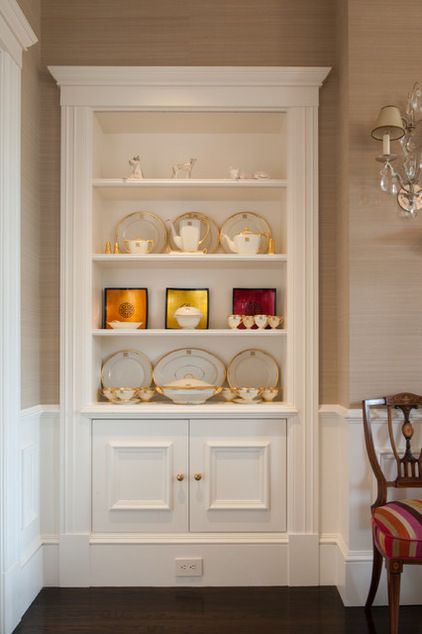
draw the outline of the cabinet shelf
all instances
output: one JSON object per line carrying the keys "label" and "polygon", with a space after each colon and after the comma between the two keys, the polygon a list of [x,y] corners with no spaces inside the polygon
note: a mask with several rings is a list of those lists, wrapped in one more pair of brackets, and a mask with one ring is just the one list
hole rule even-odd
{"label": "cabinet shelf", "polygon": [[81,409],[81,413],[89,418],[102,419],[123,419],[130,418],[135,419],[141,417],[159,418],[164,415],[171,415],[171,419],[184,418],[206,418],[212,415],[226,415],[232,418],[284,418],[297,415],[298,411],[293,405],[282,401],[275,402],[251,404],[241,404],[222,402],[209,402],[199,405],[176,405],[169,402],[154,401],[147,403],[121,405],[104,402],[90,403]]}
{"label": "cabinet shelf", "polygon": [[93,262],[102,266],[135,265],[168,266],[176,267],[180,265],[189,267],[193,265],[198,266],[211,266],[236,267],[238,266],[255,268],[257,265],[267,267],[278,266],[283,262],[287,261],[287,254],[278,254],[272,255],[262,254],[245,256],[241,255],[223,253],[196,255],[189,254],[177,255],[172,255],[165,253],[143,255],[121,254],[116,255],[112,254],[94,254],[92,257]]}
{"label": "cabinet shelf", "polygon": [[100,337],[117,337],[121,336],[140,337],[152,337],[156,336],[173,337],[199,336],[204,337],[252,337],[278,337],[287,335],[287,330],[283,329],[268,330],[224,329],[144,329],[94,329],[92,332],[93,336]]}
{"label": "cabinet shelf", "polygon": [[130,189],[155,188],[200,188],[204,187],[209,188],[256,188],[260,189],[287,188],[287,179],[241,179],[237,180],[229,179],[164,179],[160,178],[150,179],[145,178],[139,181],[129,181],[123,178],[95,178],[92,182],[94,188],[101,188],[105,189],[114,188]]}

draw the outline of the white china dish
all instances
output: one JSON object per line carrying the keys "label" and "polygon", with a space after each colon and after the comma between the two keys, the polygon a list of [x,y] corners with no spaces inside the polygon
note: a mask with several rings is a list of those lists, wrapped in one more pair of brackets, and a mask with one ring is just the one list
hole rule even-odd
{"label": "white china dish", "polygon": [[[256,235],[260,236],[259,243],[256,253],[267,253],[269,240],[272,235],[271,228],[264,218],[253,212],[239,212],[227,219],[222,226],[220,232],[220,241],[225,251],[229,253],[233,252],[229,244],[234,241],[235,237],[244,234],[242,238],[238,238],[239,243],[247,244],[246,239],[248,236],[245,232],[249,232],[249,236]],[[253,244],[258,240],[254,237]]]}
{"label": "white china dish", "polygon": [[116,230],[116,239],[122,252],[128,252],[126,241],[141,241],[145,242],[151,240],[153,244],[150,252],[157,253],[162,253],[167,244],[167,230],[163,220],[154,214],[144,211],[140,211],[129,214],[118,223]]}
{"label": "white china dish", "polygon": [[261,388],[249,387],[241,387],[233,390],[241,400],[249,403],[256,402],[256,399],[260,396],[261,392]]}
{"label": "white china dish", "polygon": [[144,254],[148,254],[152,252],[154,241],[150,239],[146,240],[142,239],[136,239],[130,240],[126,239],[124,242],[125,247],[127,251],[132,254],[137,254],[141,255]]}
{"label": "white china dish", "polygon": [[282,325],[285,319],[281,316],[273,315],[269,315],[268,318],[268,323],[272,329],[276,329],[277,327]]}
{"label": "white china dish", "polygon": [[154,381],[157,386],[167,386],[171,383],[179,379],[196,379],[217,387],[222,386],[225,380],[226,372],[224,364],[216,357],[210,353],[204,350],[195,348],[185,348],[169,352],[159,360],[154,369]]}
{"label": "white china dish", "polygon": [[171,382],[168,386],[157,386],[157,391],[171,400],[176,404],[181,404],[196,405],[205,403],[210,398],[217,394],[221,389],[221,388],[193,378],[189,379],[185,378]]}
{"label": "white china dish", "polygon": [[107,399],[114,403],[125,404],[135,403],[139,402],[138,390],[135,388],[120,387],[118,388],[103,388],[102,393]]}
{"label": "white china dish", "polygon": [[231,329],[235,329],[239,327],[239,326],[242,322],[242,316],[238,314],[232,314],[228,316],[228,324]]}
{"label": "white china dish", "polygon": [[277,396],[279,392],[279,388],[266,388],[262,390],[262,398],[267,402],[271,402]]}
{"label": "white china dish", "polygon": [[147,402],[151,400],[155,394],[155,388],[153,387],[142,387],[137,391],[139,396],[142,401]]}
{"label": "white china dish", "polygon": [[231,400],[235,399],[236,395],[235,391],[230,388],[226,387],[222,389],[221,394],[224,400],[225,400],[228,402],[233,401]]}
{"label": "white china dish", "polygon": [[120,388],[124,386],[127,388],[132,388],[149,387],[152,379],[152,367],[150,361],[144,354],[134,350],[124,350],[111,355],[103,364],[101,375],[102,384],[104,388]]}
{"label": "white china dish", "polygon": [[254,320],[256,325],[257,325],[258,329],[265,329],[268,324],[268,315],[259,314],[254,316]]}
{"label": "white china dish", "polygon": [[113,329],[137,329],[141,327],[143,323],[144,322],[135,322],[123,321],[113,320],[115,321],[107,322],[107,324]]}
{"label": "white china dish", "polygon": [[242,322],[246,329],[251,329],[254,324],[255,324],[255,320],[253,315],[242,315]]}
{"label": "white china dish", "polygon": [[189,305],[180,306],[175,312],[174,316],[179,326],[183,329],[193,329],[197,327],[201,320],[203,316],[202,312],[197,308]]}
{"label": "white china dish", "polygon": [[279,378],[279,369],[277,364],[273,357],[264,351],[253,349],[248,349],[236,355],[229,364],[227,372],[227,377],[230,387],[235,388],[241,388],[245,386],[256,388],[273,388],[277,386]]}

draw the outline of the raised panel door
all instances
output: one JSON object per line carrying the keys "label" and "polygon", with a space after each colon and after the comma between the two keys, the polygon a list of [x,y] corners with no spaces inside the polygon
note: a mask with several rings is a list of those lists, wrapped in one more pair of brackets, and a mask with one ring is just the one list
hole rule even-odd
{"label": "raised panel door", "polygon": [[284,420],[203,420],[190,422],[190,531],[197,532],[276,532],[286,530],[286,425]]}
{"label": "raised panel door", "polygon": [[128,532],[132,533],[183,532],[188,530],[187,440],[188,436],[188,420],[162,421],[158,420],[144,421],[103,420],[93,422],[93,532]]}

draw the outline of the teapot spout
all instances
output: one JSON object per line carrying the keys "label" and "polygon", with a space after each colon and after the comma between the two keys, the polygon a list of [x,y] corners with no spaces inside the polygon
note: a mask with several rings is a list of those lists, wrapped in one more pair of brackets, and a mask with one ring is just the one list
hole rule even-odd
{"label": "teapot spout", "polygon": [[227,247],[228,247],[231,252],[237,253],[237,250],[234,242],[225,234],[222,235],[222,240]]}

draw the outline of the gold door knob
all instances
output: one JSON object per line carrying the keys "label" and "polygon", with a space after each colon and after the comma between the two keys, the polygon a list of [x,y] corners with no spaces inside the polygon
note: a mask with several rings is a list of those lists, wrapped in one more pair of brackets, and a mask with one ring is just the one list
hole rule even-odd
{"label": "gold door knob", "polygon": [[196,481],[200,481],[202,478],[202,474],[200,473],[196,473],[194,474],[194,478]]}
{"label": "gold door knob", "polygon": [[183,473],[178,473],[176,476],[176,480],[180,482],[184,480],[184,476],[185,477]]}

